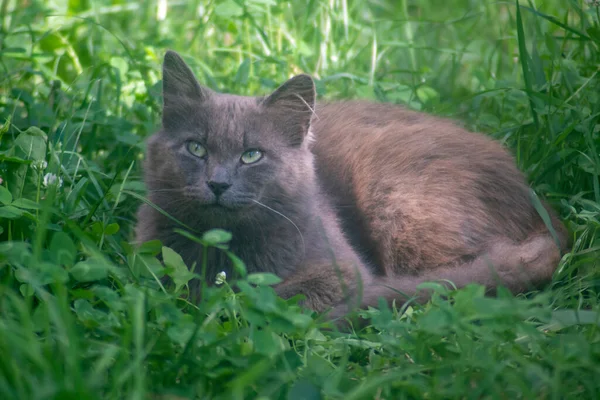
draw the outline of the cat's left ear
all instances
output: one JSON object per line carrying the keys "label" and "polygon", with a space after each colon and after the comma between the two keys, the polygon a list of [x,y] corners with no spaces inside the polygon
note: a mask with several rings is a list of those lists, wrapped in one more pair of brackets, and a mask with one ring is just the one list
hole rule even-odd
{"label": "cat's left ear", "polygon": [[176,98],[186,97],[198,100],[204,100],[210,95],[210,91],[199,84],[190,68],[181,57],[178,53],[168,50],[164,56],[163,67],[163,94],[165,103],[168,103],[172,98]]}
{"label": "cat's left ear", "polygon": [[314,113],[316,96],[315,86],[313,80],[309,75],[301,74],[290,79],[263,100],[262,104],[266,109],[275,113],[275,118],[280,125],[280,129],[290,140],[292,145],[297,146],[301,145],[309,131],[311,119]]}
{"label": "cat's left ear", "polygon": [[163,127],[169,130],[176,129],[184,122],[189,119],[189,117],[194,111],[194,107],[208,99],[211,94],[210,90],[201,86],[196,79],[190,68],[181,57],[176,52],[168,50],[164,56],[163,69],[163,111],[162,115]]}

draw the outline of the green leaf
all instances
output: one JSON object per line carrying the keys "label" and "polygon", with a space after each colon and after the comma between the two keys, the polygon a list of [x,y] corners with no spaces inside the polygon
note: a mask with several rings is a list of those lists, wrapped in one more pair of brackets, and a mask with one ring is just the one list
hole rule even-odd
{"label": "green leaf", "polygon": [[163,265],[155,256],[146,254],[136,254],[128,257],[128,262],[130,263],[131,271],[136,276],[142,276],[147,277],[152,279],[159,278],[164,275],[165,269]]}
{"label": "green leaf", "polygon": [[438,101],[440,97],[439,93],[433,88],[429,86],[424,85],[419,87],[416,91],[417,95],[419,98],[423,103],[427,103],[433,101]]}
{"label": "green leaf", "polygon": [[536,129],[539,129],[539,120],[533,99],[531,95],[533,92],[533,75],[530,64],[531,64],[531,59],[527,50],[525,39],[524,28],[521,13],[521,7],[518,0],[516,0],[516,13],[517,35],[517,40],[519,52],[519,60],[521,64],[524,82],[526,87],[527,92],[529,95],[529,100],[530,108]]}
{"label": "green leaf", "polygon": [[231,240],[232,236],[231,233],[221,229],[213,229],[206,232],[202,237],[202,241],[204,241],[207,245],[216,246],[227,243]]}
{"label": "green leaf", "polygon": [[29,165],[31,162],[20,157],[16,157],[9,155],[8,156],[8,152],[0,152],[0,161],[4,161],[17,164],[25,164]]}
{"label": "green leaf", "polygon": [[0,254],[3,260],[7,260],[11,263],[16,264],[25,264],[29,262],[31,255],[31,246],[28,242],[12,241],[7,241],[5,242],[0,242]]}
{"label": "green leaf", "polygon": [[431,290],[440,294],[445,295],[448,293],[448,289],[444,284],[436,282],[424,282],[417,285],[416,288],[420,290]]}
{"label": "green leaf", "polygon": [[592,26],[587,29],[586,32],[595,42],[600,43],[600,28],[596,26]]}
{"label": "green leaf", "polygon": [[125,306],[117,292],[105,286],[99,285],[95,285],[90,289],[95,296],[102,301],[112,309],[115,310],[122,310]]}
{"label": "green leaf", "polygon": [[286,348],[282,341],[281,337],[275,334],[269,329],[262,330],[257,330],[253,332],[253,337],[254,347],[257,353],[262,354],[269,357],[274,357],[280,354],[286,350]]}
{"label": "green leaf", "polygon": [[15,276],[19,282],[25,283],[29,283],[33,286],[36,287],[53,283],[64,283],[68,281],[68,274],[63,268],[55,264],[47,262],[36,262],[31,256],[26,264],[26,268],[20,268],[15,272]]}
{"label": "green leaf", "polygon": [[169,275],[173,280],[176,286],[175,291],[177,292],[191,280],[197,276],[188,269],[180,255],[173,250],[167,247],[162,247],[162,255],[164,264],[169,268],[173,268],[173,272],[169,273]]}
{"label": "green leaf", "polygon": [[[3,123],[0,127],[0,142],[4,134],[8,132],[11,125],[12,117],[11,115],[8,115],[5,119]],[[2,153],[4,153],[5,152],[0,152],[0,160],[2,160]]]}
{"label": "green leaf", "polygon": [[580,325],[595,325],[600,327],[600,313],[590,310],[582,310],[566,309],[564,310],[556,310],[552,312],[552,317],[550,323],[539,328],[543,330],[556,331],[573,326]]}
{"label": "green leaf", "polygon": [[157,255],[161,252],[162,244],[159,240],[152,240],[145,242],[139,246],[138,251],[138,253],[143,254],[149,254],[153,256]]}
{"label": "green leaf", "polygon": [[117,233],[119,231],[120,227],[118,223],[110,223],[112,224],[108,224],[104,229],[104,234],[107,235],[113,235]]}
{"label": "green leaf", "polygon": [[254,273],[247,276],[247,280],[249,283],[257,285],[268,286],[274,285],[279,283],[283,280],[271,273]]}
{"label": "green leaf", "polygon": [[269,370],[273,368],[273,361],[267,358],[264,358],[250,365],[241,372],[230,382],[227,384],[234,390],[240,390],[255,385],[256,381],[260,379]]}
{"label": "green leaf", "polygon": [[19,286],[19,290],[22,295],[22,296],[27,297],[33,296],[35,292],[32,286],[28,284],[24,283]]}
{"label": "green leaf", "polygon": [[239,67],[235,77],[235,81],[238,85],[242,86],[246,86],[248,82],[250,67],[250,60],[249,58],[245,58]]}
{"label": "green leaf", "polygon": [[93,327],[101,326],[105,329],[108,328],[121,326],[115,315],[111,313],[110,314],[95,308],[93,306],[88,300],[82,299],[77,299],[74,303],[74,309],[78,319],[88,326]]}
{"label": "green leaf", "polygon": [[88,282],[100,280],[106,278],[108,274],[108,269],[106,263],[102,260],[98,258],[92,257],[84,261],[78,263],[70,269],[70,273],[74,279],[80,282]]}
{"label": "green leaf", "polygon": [[311,382],[305,379],[300,379],[293,385],[288,394],[288,399],[291,400],[319,400],[323,398],[320,389],[315,385]]}
{"label": "green leaf", "polygon": [[530,198],[532,203],[539,215],[542,219],[546,227],[551,234],[558,248],[561,248],[561,243],[555,228],[552,224],[552,220],[547,210],[541,202],[539,198],[533,189],[530,189],[529,192]]}
{"label": "green leaf", "polygon": [[12,206],[22,209],[30,210],[34,210],[39,209],[41,208],[40,204],[36,202],[26,198],[20,198],[15,200],[12,204]]}
{"label": "green leaf", "polygon": [[3,206],[5,207],[0,207],[0,218],[14,219],[18,219],[20,217],[24,214],[23,210],[17,208],[12,206]]}
{"label": "green leaf", "polygon": [[246,277],[247,273],[247,270],[244,262],[238,257],[234,254],[228,251],[226,253],[228,257],[232,263],[234,271],[237,273],[242,277]]}
{"label": "green leaf", "polygon": [[177,343],[183,348],[192,336],[197,328],[196,324],[189,322],[185,322],[183,323],[175,324],[167,329],[167,334],[171,340]]}
{"label": "green leaf", "polygon": [[5,187],[4,186],[0,186],[0,203],[7,205],[11,204],[12,200],[12,195],[9,190]]}
{"label": "green leaf", "polygon": [[76,246],[72,240],[69,235],[63,232],[58,232],[53,235],[49,250],[52,255],[52,257],[58,264],[70,267],[75,263],[77,252]]}
{"label": "green leaf", "polygon": [[84,204],[80,203],[83,194],[87,185],[88,185],[89,181],[87,178],[83,177],[77,183],[71,190],[68,195],[66,200],[67,210],[73,210],[78,204],[82,204],[82,207],[87,208],[88,206]]}
{"label": "green leaf", "polygon": [[30,160],[44,160],[46,155],[46,134],[37,127],[31,127],[20,134],[16,139],[14,143],[15,147],[20,150],[20,155],[21,155]]}
{"label": "green leaf", "polygon": [[291,322],[295,327],[302,328],[302,329],[306,328],[313,322],[313,318],[310,315],[298,313],[286,313],[284,316],[287,320]]}
{"label": "green leaf", "polygon": [[90,227],[91,232],[98,236],[100,236],[103,232],[104,228],[102,222],[98,221],[97,221],[93,223],[92,224]]}
{"label": "green leaf", "polygon": [[118,70],[121,76],[121,79],[125,79],[125,76],[129,70],[129,65],[125,59],[120,57],[112,57],[110,60],[110,65]]}
{"label": "green leaf", "polygon": [[425,332],[436,335],[443,335],[448,334],[452,321],[450,317],[447,313],[442,310],[438,309],[431,309],[428,313],[423,315],[418,321],[418,327]]}
{"label": "green leaf", "polygon": [[243,15],[243,8],[234,1],[232,0],[225,0],[216,6],[214,10],[215,14],[221,17],[228,18],[239,17]]}

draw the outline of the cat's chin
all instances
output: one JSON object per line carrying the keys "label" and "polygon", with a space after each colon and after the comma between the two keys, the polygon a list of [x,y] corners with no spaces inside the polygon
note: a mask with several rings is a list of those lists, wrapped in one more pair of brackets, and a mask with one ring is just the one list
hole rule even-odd
{"label": "cat's chin", "polygon": [[225,212],[230,212],[243,209],[244,207],[233,205],[227,205],[220,203],[208,203],[210,204],[206,204],[202,205],[203,209],[208,210],[206,211]]}
{"label": "cat's chin", "polygon": [[207,210],[213,210],[216,212],[230,212],[241,211],[247,209],[255,204],[250,200],[238,201],[216,200],[208,203],[202,204],[202,207]]}

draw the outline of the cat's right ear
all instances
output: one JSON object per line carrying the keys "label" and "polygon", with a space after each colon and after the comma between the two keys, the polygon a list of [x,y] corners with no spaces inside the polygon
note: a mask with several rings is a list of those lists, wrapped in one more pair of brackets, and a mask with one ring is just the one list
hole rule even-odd
{"label": "cat's right ear", "polygon": [[163,63],[163,100],[165,108],[170,106],[169,102],[176,102],[182,98],[187,98],[200,101],[205,100],[210,93],[209,89],[201,87],[193,73],[189,67],[181,57],[175,52],[170,50],[166,52]]}
{"label": "cat's right ear", "polygon": [[266,108],[276,112],[277,118],[284,126],[282,130],[287,135],[291,145],[301,145],[304,141],[305,137],[310,134],[310,127],[311,119],[314,113],[316,94],[314,82],[310,75],[302,74],[291,78],[277,89],[270,95],[263,99],[262,105]]}

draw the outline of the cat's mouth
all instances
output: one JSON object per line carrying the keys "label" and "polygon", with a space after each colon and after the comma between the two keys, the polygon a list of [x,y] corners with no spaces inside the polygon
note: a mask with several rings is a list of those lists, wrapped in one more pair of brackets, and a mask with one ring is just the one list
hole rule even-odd
{"label": "cat's mouth", "polygon": [[230,214],[232,215],[245,210],[253,204],[245,202],[243,203],[229,203],[219,201],[221,200],[203,204],[202,203],[201,208],[207,212],[217,214]]}
{"label": "cat's mouth", "polygon": [[230,204],[226,204],[218,199],[217,199],[213,202],[211,202],[204,205],[205,207],[214,209],[233,210],[240,207],[233,206]]}
{"label": "cat's mouth", "polygon": [[250,198],[236,199],[229,199],[220,197],[216,197],[214,201],[208,204],[209,207],[218,208],[228,210],[237,210],[246,208],[254,204]]}

